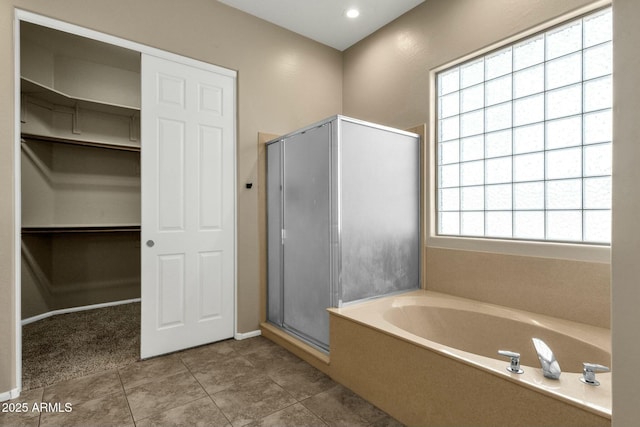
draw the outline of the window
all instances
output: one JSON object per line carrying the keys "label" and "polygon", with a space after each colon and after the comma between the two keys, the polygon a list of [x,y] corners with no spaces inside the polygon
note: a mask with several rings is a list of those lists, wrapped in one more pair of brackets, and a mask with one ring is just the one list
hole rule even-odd
{"label": "window", "polygon": [[612,36],[611,9],[607,8],[575,20],[436,73],[437,110],[436,153],[437,172],[436,185],[436,228],[437,235],[600,244],[610,244],[611,220],[612,81]]}

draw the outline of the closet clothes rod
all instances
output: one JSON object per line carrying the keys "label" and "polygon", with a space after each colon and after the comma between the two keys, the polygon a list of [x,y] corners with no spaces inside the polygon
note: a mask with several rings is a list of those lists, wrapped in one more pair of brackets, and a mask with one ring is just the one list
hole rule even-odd
{"label": "closet clothes rod", "polygon": [[142,226],[136,225],[128,225],[120,226],[122,225],[104,226],[55,226],[49,227],[45,226],[37,227],[22,227],[22,234],[41,234],[64,233],[102,233],[125,232],[140,232]]}
{"label": "closet clothes rod", "polygon": [[70,139],[51,136],[21,133],[22,143],[26,139],[37,141],[41,141],[59,143],[83,146],[116,150],[123,151],[140,152],[140,147],[105,143]]}

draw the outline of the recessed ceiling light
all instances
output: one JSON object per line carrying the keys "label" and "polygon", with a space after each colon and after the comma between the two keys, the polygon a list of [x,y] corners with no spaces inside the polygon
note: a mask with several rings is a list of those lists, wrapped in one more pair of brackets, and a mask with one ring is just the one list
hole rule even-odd
{"label": "recessed ceiling light", "polygon": [[350,9],[349,8],[346,12],[346,16],[349,18],[357,18],[360,14],[359,10],[354,8]]}

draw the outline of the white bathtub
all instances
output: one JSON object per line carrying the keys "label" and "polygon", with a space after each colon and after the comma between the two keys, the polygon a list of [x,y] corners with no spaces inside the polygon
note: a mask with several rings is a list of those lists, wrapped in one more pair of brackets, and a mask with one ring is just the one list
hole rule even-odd
{"label": "white bathtub", "polygon": [[[602,383],[598,388],[581,383],[582,362],[591,362],[611,366],[611,347],[610,330],[518,310],[432,292],[421,290],[331,310],[332,315],[357,323],[446,357],[473,367],[526,388],[564,402],[607,419],[611,419],[611,373],[597,373],[597,379]],[[534,347],[531,340],[534,336],[546,342],[555,354],[563,372],[559,380],[551,380],[543,377]],[[497,355],[498,350],[511,350],[521,354],[521,365],[525,372],[520,375],[506,371],[509,360]]]}

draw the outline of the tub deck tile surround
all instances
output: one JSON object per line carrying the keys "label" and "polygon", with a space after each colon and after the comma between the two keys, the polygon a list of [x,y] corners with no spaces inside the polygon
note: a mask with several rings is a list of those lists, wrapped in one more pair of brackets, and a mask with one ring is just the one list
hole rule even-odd
{"label": "tub deck tile surround", "polygon": [[[18,427],[23,426],[160,426],[175,425],[236,427],[245,426],[366,426],[391,427],[402,426],[399,422],[348,390],[286,350],[263,337],[257,337],[239,341],[229,340],[135,363],[119,369],[111,370],[23,392],[19,398],[5,403],[25,403],[31,409],[26,413],[0,413],[0,426]],[[31,407],[42,402],[74,403],[72,412],[33,412]]]}

